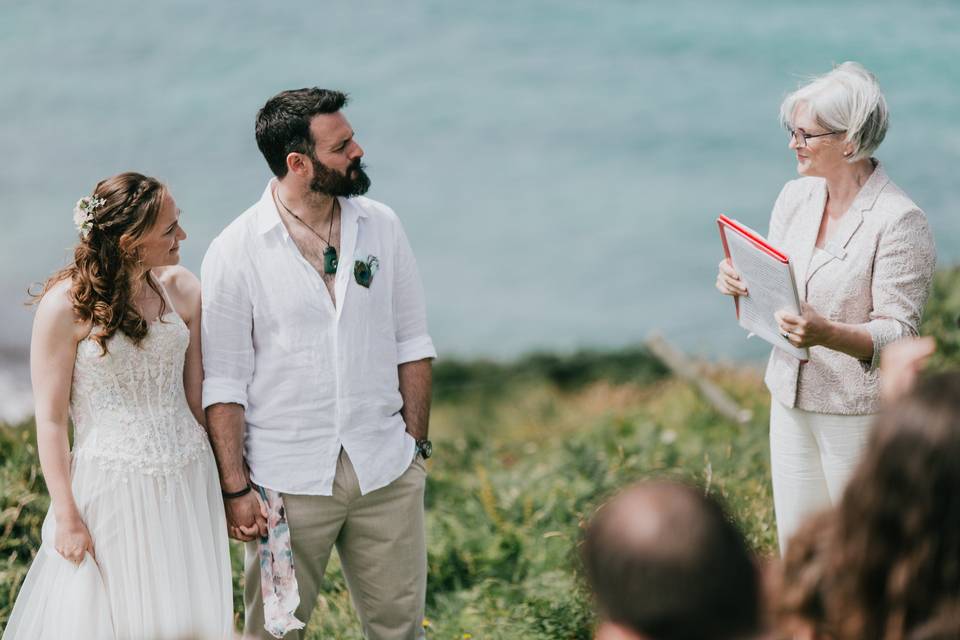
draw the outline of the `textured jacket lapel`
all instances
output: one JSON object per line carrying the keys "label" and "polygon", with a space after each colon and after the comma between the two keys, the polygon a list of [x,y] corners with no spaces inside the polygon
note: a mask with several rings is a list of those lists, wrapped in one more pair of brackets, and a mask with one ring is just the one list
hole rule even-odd
{"label": "textured jacket lapel", "polygon": [[826,242],[824,251],[815,252],[805,277],[805,282],[809,283],[810,278],[820,269],[834,259],[843,260],[846,256],[846,247],[850,240],[863,223],[863,214],[861,210],[851,207],[840,222],[840,226],[835,232],[834,236]]}
{"label": "textured jacket lapel", "polygon": [[[812,257],[814,253],[815,244],[823,214],[826,201],[826,185],[825,181],[820,180],[817,188],[810,192],[806,206],[809,210],[809,214],[800,213],[802,222],[799,229],[797,247],[799,247],[794,262],[795,273],[798,283],[807,281],[807,274],[810,270]],[[801,298],[806,299],[805,288],[800,291]]]}
{"label": "textured jacket lapel", "polygon": [[[804,279],[804,284],[807,285],[812,277],[817,271],[836,257],[827,251],[821,251],[819,252],[814,249],[814,253]],[[806,298],[806,288],[805,286],[804,295],[805,300]]]}
{"label": "textured jacket lapel", "polygon": [[[825,251],[815,254],[804,277],[804,282],[809,283],[810,278],[821,268],[834,259],[843,260],[846,256],[846,248],[855,234],[863,225],[864,213],[872,209],[882,190],[890,180],[878,161],[873,172],[861,189],[841,221],[840,226],[826,244]],[[815,245],[816,235],[814,235],[811,251]],[[824,190],[824,199],[826,194]]]}

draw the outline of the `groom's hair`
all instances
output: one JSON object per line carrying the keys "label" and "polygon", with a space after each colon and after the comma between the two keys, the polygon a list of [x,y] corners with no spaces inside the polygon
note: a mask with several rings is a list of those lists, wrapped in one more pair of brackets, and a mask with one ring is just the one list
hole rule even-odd
{"label": "groom's hair", "polygon": [[750,637],[758,630],[760,617],[760,593],[758,576],[745,541],[717,501],[704,495],[702,490],[681,484],[662,482],[645,482],[630,487],[601,507],[587,526],[581,547],[583,567],[602,619],[628,629],[645,637],[667,640],[728,639]]}
{"label": "groom's hair", "polygon": [[257,114],[255,129],[257,145],[273,173],[279,178],[283,178],[287,173],[286,157],[290,152],[303,153],[314,159],[314,142],[309,127],[311,119],[316,115],[336,113],[348,103],[348,95],[342,92],[314,87],[284,91],[270,98]]}

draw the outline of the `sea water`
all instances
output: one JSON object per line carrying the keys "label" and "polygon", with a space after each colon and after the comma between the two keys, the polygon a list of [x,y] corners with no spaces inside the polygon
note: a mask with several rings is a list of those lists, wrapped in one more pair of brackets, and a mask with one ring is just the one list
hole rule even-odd
{"label": "sea water", "polygon": [[846,60],[858,60],[878,75],[893,114],[891,129],[878,154],[892,178],[925,209],[936,235],[942,265],[960,254],[960,181],[956,180],[960,148],[960,5],[954,2],[770,2],[765,0],[652,2],[547,0],[475,2],[155,1],[88,0],[84,2],[5,3],[0,10],[2,81],[0,108],[0,347],[19,354],[28,342],[31,311],[23,306],[25,288],[68,260],[73,241],[72,207],[99,179],[127,169],[158,176],[172,188],[189,238],[181,246],[182,263],[197,273],[209,240],[260,196],[270,176],[252,135],[255,113],[268,97],[283,89],[318,85],[350,92],[347,111],[374,183],[369,195],[396,209],[414,246],[427,294],[431,332],[442,355],[509,357],[536,349],[617,348],[659,331],[685,349],[710,357],[759,360],[768,350],[737,327],[731,301],[713,290],[721,251],[714,219],[722,212],[765,231],[771,206],[783,183],[796,176],[793,156],[777,120],[779,102],[802,79]]}

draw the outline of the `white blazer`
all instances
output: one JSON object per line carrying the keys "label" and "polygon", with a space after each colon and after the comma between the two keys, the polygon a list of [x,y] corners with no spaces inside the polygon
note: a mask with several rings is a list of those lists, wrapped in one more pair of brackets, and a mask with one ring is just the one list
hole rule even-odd
{"label": "white blazer", "polygon": [[804,364],[780,350],[773,349],[764,379],[773,397],[784,405],[818,413],[854,415],[873,413],[878,410],[879,376],[877,369],[881,348],[899,338],[916,335],[935,269],[935,244],[923,211],[891,181],[879,162],[875,167],[823,251],[814,251],[827,196],[825,179],[805,177],[786,183],[772,210],[768,240],[788,255],[794,266],[800,298],[830,320],[861,325],[871,333],[874,349],[872,360],[862,362],[849,355],[820,346],[810,348],[810,360]]}

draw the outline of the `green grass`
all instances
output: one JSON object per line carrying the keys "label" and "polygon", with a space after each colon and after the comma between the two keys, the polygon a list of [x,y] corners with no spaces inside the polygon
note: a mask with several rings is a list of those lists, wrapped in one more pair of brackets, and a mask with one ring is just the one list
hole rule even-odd
{"label": "green grass", "polygon": [[5,626],[17,592],[29,565],[39,546],[40,529],[49,501],[41,473],[35,443],[35,434],[32,423],[27,423],[16,429],[6,429],[0,426],[0,628]]}
{"label": "green grass", "polygon": [[[565,356],[538,354],[511,363],[442,361],[436,367],[432,433],[436,453],[430,464],[427,491],[428,563],[427,637],[441,639],[590,639],[595,620],[577,572],[577,545],[584,522],[607,496],[629,482],[652,476],[692,480],[723,500],[754,550],[762,556],[772,554],[776,543],[768,469],[767,413],[770,404],[757,369],[713,367],[703,371],[754,413],[752,422],[737,426],[718,415],[686,384],[673,378],[640,347],[614,353],[586,352]],[[39,527],[48,504],[36,454],[32,423],[0,430],[0,627],[5,626],[12,602],[39,541]],[[960,333],[955,327],[960,308],[960,273],[956,269],[939,272],[922,330],[937,337],[940,350],[934,367],[955,366],[960,360]],[[361,639],[359,628],[334,555],[309,633],[310,638]],[[240,547],[234,545],[236,610],[241,611]]]}
{"label": "green grass", "polygon": [[960,366],[960,266],[939,270],[935,275],[930,299],[927,305],[920,331],[921,335],[933,335],[937,342],[937,351],[932,360],[930,368],[934,370]]}
{"label": "green grass", "polygon": [[[561,392],[545,384],[520,387],[493,406],[474,408],[493,417],[484,432],[461,431],[458,417],[466,405],[439,408],[436,423],[438,457],[432,466],[428,485],[430,589],[428,612],[433,638],[459,638],[466,632],[477,638],[591,638],[593,618],[576,574],[576,548],[583,522],[612,491],[630,481],[653,475],[693,479],[725,499],[756,550],[768,554],[775,540],[767,477],[765,428],[760,422],[742,427],[723,421],[682,383],[666,380],[645,386],[593,383],[574,393]],[[745,383],[759,389],[758,378]]]}
{"label": "green grass", "polygon": [[[602,375],[559,384],[548,375],[531,375],[525,362],[511,383],[512,368],[502,365],[495,385],[472,382],[437,402],[432,425],[437,455],[431,462],[427,490],[427,520],[429,547],[428,638],[590,638],[593,622],[588,599],[577,581],[576,548],[582,522],[610,492],[627,482],[652,475],[689,478],[708,486],[711,492],[724,496],[758,552],[769,552],[774,539],[766,466],[766,436],[762,418],[744,427],[720,420],[687,386],[669,377],[644,356],[638,367],[651,369],[641,380],[610,383]],[[4,624],[17,589],[39,541],[39,528],[48,503],[37,461],[32,424],[0,430],[0,546],[6,559],[0,570],[0,625]],[[310,628],[312,638],[360,638],[359,628],[335,559],[331,564],[320,605]],[[732,371],[713,373],[762,416],[765,402],[757,374]],[[236,607],[240,612],[240,546],[234,546]],[[438,366],[440,397],[445,372]]]}

